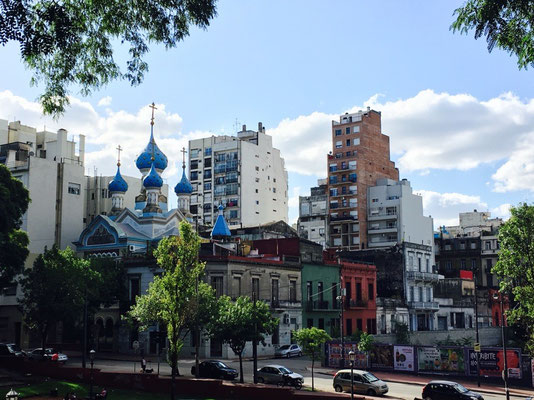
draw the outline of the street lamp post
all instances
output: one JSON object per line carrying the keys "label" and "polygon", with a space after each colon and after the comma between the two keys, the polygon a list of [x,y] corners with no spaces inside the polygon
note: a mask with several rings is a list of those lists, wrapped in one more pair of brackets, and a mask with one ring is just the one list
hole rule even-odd
{"label": "street lamp post", "polygon": [[92,400],[93,398],[93,369],[95,353],[95,350],[91,349],[89,353],[90,353],[90,368],[91,366],[90,373],[90,391],[89,398]]}
{"label": "street lamp post", "polygon": [[504,312],[503,297],[502,293],[495,293],[492,297],[500,302],[501,320],[501,325],[502,343],[504,359],[504,366],[503,377],[505,389],[506,400],[510,399],[509,393],[508,382],[508,373],[507,352],[506,341],[504,325]]}
{"label": "street lamp post", "polygon": [[355,352],[351,350],[348,354],[350,362],[351,368],[351,400],[354,400],[354,392],[353,388],[354,384],[354,377],[353,373],[355,356]]}

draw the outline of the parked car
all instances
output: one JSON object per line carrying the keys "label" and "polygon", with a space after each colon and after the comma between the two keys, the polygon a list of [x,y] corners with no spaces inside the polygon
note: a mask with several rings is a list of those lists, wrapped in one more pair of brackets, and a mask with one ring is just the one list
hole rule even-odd
{"label": "parked car", "polygon": [[257,374],[257,379],[258,383],[270,383],[280,385],[282,385],[288,381],[291,380],[298,382],[300,387],[304,381],[303,376],[299,374],[292,371],[284,366],[280,365],[270,364],[258,369]]}
{"label": "parked car", "polygon": [[302,356],[302,350],[299,345],[295,344],[292,344],[288,345],[284,345],[279,347],[275,349],[275,357],[286,357],[288,358],[292,356]]}
{"label": "parked car", "polygon": [[[371,373],[363,370],[353,370],[353,391],[356,393],[360,393],[367,394],[371,396],[376,395],[383,395],[387,393],[389,389],[386,383],[381,380]],[[346,391],[350,392],[351,388],[351,369],[341,369],[335,375],[333,381],[333,386],[336,392],[341,392]]]}
{"label": "parked car", "polygon": [[12,343],[0,343],[0,358],[21,357],[25,355],[23,351],[16,345]]}
{"label": "parked car", "polygon": [[[209,360],[199,363],[199,377],[205,378],[222,379],[233,380],[237,378],[238,374],[237,370],[228,366],[224,362],[217,360]],[[192,366],[191,370],[191,374],[194,375],[196,370],[195,366]]]}
{"label": "parked car", "polygon": [[436,380],[429,382],[423,389],[422,394],[423,400],[452,400],[456,399],[469,400],[483,400],[483,396],[478,393],[469,390],[460,384],[455,382],[449,381]]}
{"label": "parked car", "polygon": [[51,348],[45,348],[44,354],[41,348],[36,348],[29,352],[28,355],[29,359],[33,360],[46,361],[51,361],[61,363],[66,363],[68,359],[67,355],[62,353],[56,352]]}

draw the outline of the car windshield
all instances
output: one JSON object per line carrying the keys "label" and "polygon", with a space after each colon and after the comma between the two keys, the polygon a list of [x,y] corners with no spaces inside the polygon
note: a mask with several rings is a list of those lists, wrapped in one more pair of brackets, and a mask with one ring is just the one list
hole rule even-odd
{"label": "car windshield", "polygon": [[290,346],[288,345],[284,345],[280,347],[279,346],[279,350],[285,350],[289,349]]}
{"label": "car windshield", "polygon": [[454,387],[458,392],[463,393],[468,392],[468,389],[467,389],[460,384],[456,384]]}
{"label": "car windshield", "polygon": [[18,346],[16,345],[10,345],[11,349],[15,351],[20,352],[21,350],[22,349]]}
{"label": "car windshield", "polygon": [[290,370],[284,367],[280,367],[279,370],[284,374],[291,374],[294,373]]}
{"label": "car windshield", "polygon": [[371,373],[367,372],[368,373],[363,374],[364,379],[368,381],[369,382],[374,382],[379,380],[378,378]]}

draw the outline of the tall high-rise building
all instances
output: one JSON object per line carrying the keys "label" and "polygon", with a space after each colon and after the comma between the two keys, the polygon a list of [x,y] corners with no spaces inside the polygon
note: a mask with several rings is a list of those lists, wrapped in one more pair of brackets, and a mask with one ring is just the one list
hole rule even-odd
{"label": "tall high-rise building", "polygon": [[398,170],[390,159],[389,137],[381,133],[381,113],[369,108],[365,111],[341,115],[339,121],[332,121],[332,152],[328,156],[329,246],[347,250],[367,249],[367,188],[375,185],[379,178],[388,178],[396,181],[400,178]]}
{"label": "tall high-rise building", "polygon": [[194,190],[191,199],[191,213],[204,225],[213,225],[217,217],[218,207],[221,203],[224,208],[224,215],[230,227],[245,227],[256,226],[281,220],[288,223],[288,178],[283,159],[278,149],[272,147],[272,137],[265,133],[265,129],[260,121],[258,131],[248,130],[244,124],[237,136],[214,136],[189,141],[189,154],[190,180]]}
{"label": "tall high-rise building", "polygon": [[297,230],[300,237],[313,241],[320,244],[325,248],[327,243],[327,184],[327,179],[318,179],[318,187],[311,187],[311,196],[299,196],[299,211],[298,226]]}

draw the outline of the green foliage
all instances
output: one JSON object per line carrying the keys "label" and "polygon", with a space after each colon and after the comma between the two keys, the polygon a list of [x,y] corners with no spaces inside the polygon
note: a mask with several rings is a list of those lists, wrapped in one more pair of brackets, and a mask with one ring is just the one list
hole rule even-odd
{"label": "green foliage", "polygon": [[305,328],[294,332],[294,337],[296,341],[302,349],[303,353],[311,357],[312,359],[312,391],[314,391],[314,363],[317,358],[321,356],[321,349],[324,344],[328,341],[333,339],[324,330],[313,327],[311,328]]}
{"label": "green foliage", "polygon": [[402,322],[395,322],[395,329],[396,343],[399,344],[410,344],[410,332],[407,324]]}
{"label": "green foliage", "polygon": [[436,343],[437,346],[454,346],[469,347],[473,345],[474,344],[474,340],[473,338],[468,336],[455,340],[450,337],[450,335],[446,335],[448,336],[445,339],[441,340],[437,340]]}
{"label": "green foliage", "polygon": [[495,0],[467,0],[463,7],[456,9],[453,14],[457,19],[452,23],[451,28],[454,32],[467,33],[473,29],[475,40],[485,35],[489,53],[496,46],[518,57],[517,67],[526,69],[528,65],[534,66],[534,33],[533,29],[534,17],[534,3],[530,0],[499,1]]}
{"label": "green foliage", "polygon": [[127,298],[128,292],[126,271],[122,262],[117,261],[109,258],[93,258],[89,260],[90,262],[90,269],[94,272],[98,274],[100,278],[96,287],[89,293],[88,302],[89,313],[95,312],[103,306],[108,307],[118,301],[123,303]]}
{"label": "green foliage", "polygon": [[174,375],[177,370],[178,355],[183,345],[183,340],[188,333],[197,326],[201,327],[209,321],[215,309],[215,302],[213,288],[200,280],[204,274],[204,263],[198,261],[198,253],[200,245],[199,237],[192,229],[189,223],[183,220],[180,224],[180,237],[169,237],[161,240],[158,247],[154,252],[158,266],[164,270],[161,276],[155,276],[146,294],[137,297],[136,303],[127,314],[127,318],[139,324],[141,329],[145,329],[157,322],[166,326],[169,343],[169,361]]}
{"label": "green foliage", "polygon": [[245,348],[246,343],[255,339],[260,342],[264,342],[264,335],[273,333],[279,323],[278,319],[272,317],[267,303],[258,300],[256,304],[248,297],[239,296],[234,303],[229,296],[221,296],[218,301],[218,311],[216,317],[207,325],[207,330],[211,338],[227,343],[234,352],[239,357],[240,363],[240,381],[243,382],[242,354]]}
{"label": "green foliage", "polygon": [[29,242],[27,234],[23,231],[19,229],[21,224],[23,214],[26,212],[30,200],[28,191],[24,187],[21,181],[13,177],[8,168],[0,163],[0,255],[0,289],[10,284],[16,274],[21,272],[28,253],[27,247]]}
{"label": "green foliage", "polygon": [[500,281],[500,291],[508,295],[511,302],[511,308],[506,314],[508,322],[515,326],[517,332],[524,331],[526,343],[526,350],[534,357],[534,206],[523,203],[515,207],[511,207],[511,218],[500,227],[498,239],[500,244],[499,260],[492,270],[498,277]]}
{"label": "green foliage", "polygon": [[89,294],[98,287],[101,278],[100,274],[89,269],[89,261],[77,257],[72,249],[60,250],[55,246],[51,249],[46,251],[37,258],[32,268],[27,269],[21,282],[23,295],[19,302],[23,312],[25,322],[30,329],[40,333],[43,349],[46,345],[46,340],[49,327],[60,321],[72,320],[80,316],[83,308],[85,296]]}
{"label": "green foliage", "polygon": [[[172,48],[189,35],[190,25],[205,29],[216,15],[215,0],[176,0],[122,1],[100,0],[93,1],[5,0],[0,3],[0,44],[4,45],[9,41],[19,42],[23,62],[34,72],[33,83],[44,82],[44,91],[40,98],[45,113],[59,116],[69,103],[68,87],[73,85],[79,87],[82,95],[86,95],[116,79],[126,79],[133,85],[140,85],[149,66],[144,59],[150,44],[162,44],[167,49]],[[117,62],[114,49],[126,43],[129,56],[124,71]]]}
{"label": "green foliage", "polygon": [[360,340],[361,334],[362,336],[362,331],[361,331],[357,329],[356,330],[350,337],[350,341],[357,342],[361,341]]}
{"label": "green foliage", "polygon": [[362,352],[367,352],[369,351],[373,348],[373,344],[374,340],[373,336],[365,332],[361,332],[360,338],[358,342],[358,350]]}

